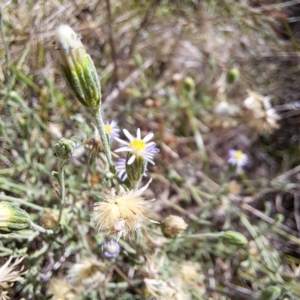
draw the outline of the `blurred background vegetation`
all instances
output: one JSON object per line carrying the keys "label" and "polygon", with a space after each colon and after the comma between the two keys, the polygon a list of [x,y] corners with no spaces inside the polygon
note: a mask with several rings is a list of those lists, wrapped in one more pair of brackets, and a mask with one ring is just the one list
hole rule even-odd
{"label": "blurred background vegetation", "polygon": [[[58,187],[51,171],[57,171],[58,163],[53,150],[57,141],[63,137],[72,139],[82,146],[66,168],[67,204],[63,214],[62,227],[55,237],[29,230],[0,235],[0,260],[3,264],[9,255],[25,256],[23,263],[28,273],[9,292],[11,299],[266,299],[300,299],[299,277],[300,241],[299,148],[300,76],[299,62],[300,1],[236,0],[188,0],[178,1],[156,0],[148,1],[80,0],[64,1],[15,0],[1,2],[0,79],[0,200],[18,204],[29,213],[33,221],[44,226],[47,213],[54,217],[59,206]],[[90,215],[94,203],[107,188],[99,151],[93,148],[93,120],[69,91],[59,71],[53,42],[56,26],[67,23],[83,37],[83,43],[94,61],[101,81],[103,96],[102,110],[106,120],[116,120],[121,128],[134,132],[139,127],[145,135],[152,130],[161,153],[155,157],[156,165],[148,168],[153,181],[146,195],[148,199],[156,198],[152,205],[153,218],[160,222],[171,214],[183,217],[189,228],[179,237],[167,240],[162,236],[159,226],[153,225],[147,233],[129,241],[120,240],[122,251],[116,259],[108,260],[103,256],[102,245],[106,239],[90,225]],[[87,257],[92,259],[92,265],[97,266],[96,277],[91,277],[94,285],[72,284],[66,280],[74,265]],[[191,234],[214,233],[225,230],[234,230],[244,234],[249,242],[243,248],[217,239],[194,238]],[[250,162],[239,172],[227,164],[229,149],[240,150],[248,156]]]}

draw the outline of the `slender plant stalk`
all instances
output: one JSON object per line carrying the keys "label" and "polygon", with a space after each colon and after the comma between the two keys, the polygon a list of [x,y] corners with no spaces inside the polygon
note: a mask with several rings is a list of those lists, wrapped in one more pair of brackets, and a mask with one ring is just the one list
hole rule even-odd
{"label": "slender plant stalk", "polygon": [[60,208],[58,221],[57,226],[59,225],[61,220],[62,216],[63,209],[65,205],[65,185],[64,174],[64,170],[66,163],[66,161],[65,160],[61,160],[60,162],[59,160],[59,166],[58,179],[60,187]]}
{"label": "slender plant stalk", "polygon": [[38,225],[31,221],[30,226],[31,224],[31,228],[39,232],[49,234],[53,234],[53,231],[52,230],[48,230]]}
{"label": "slender plant stalk", "polygon": [[0,195],[0,200],[9,201],[13,202],[15,205],[15,203],[29,207],[37,210],[42,211],[45,209],[35,204],[31,203],[29,199],[20,199],[15,197],[4,195]]}
{"label": "slender plant stalk", "polygon": [[222,232],[212,233],[195,234],[189,235],[184,235],[176,238],[217,238],[222,237],[225,233],[223,230]]}
{"label": "slender plant stalk", "polygon": [[100,108],[97,110],[92,112],[96,120],[96,125],[100,135],[104,148],[104,152],[107,158],[107,159],[109,166],[110,171],[114,174],[116,174],[116,170],[112,160],[111,150],[110,147],[109,142],[106,135],[104,128],[104,124],[102,118]]}
{"label": "slender plant stalk", "polygon": [[9,54],[8,45],[7,45],[5,33],[3,21],[3,10],[0,6],[0,23],[1,35],[3,43],[5,59],[5,62],[6,66],[4,71],[5,73],[5,81],[7,82],[10,75],[10,71],[9,66],[10,65],[9,60]]}

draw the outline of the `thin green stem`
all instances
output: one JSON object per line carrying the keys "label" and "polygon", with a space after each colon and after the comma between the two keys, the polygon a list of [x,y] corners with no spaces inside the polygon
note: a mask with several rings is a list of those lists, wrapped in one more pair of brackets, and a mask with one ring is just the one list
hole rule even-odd
{"label": "thin green stem", "polygon": [[6,65],[5,70],[5,78],[6,82],[7,82],[10,75],[10,71],[9,66],[10,65],[9,60],[9,52],[6,40],[5,32],[4,28],[3,17],[2,18],[3,12],[1,6],[0,8],[0,21],[1,35],[3,43],[4,48],[5,62]]}
{"label": "thin green stem", "polygon": [[66,163],[66,161],[64,160],[59,162],[58,178],[60,187],[60,208],[58,221],[57,226],[59,225],[62,217],[63,209],[64,208],[66,199],[65,198],[65,183],[64,174],[64,170]]}
{"label": "thin green stem", "polygon": [[105,155],[106,155],[110,170],[113,174],[116,174],[116,170],[112,160],[111,150],[110,147],[109,142],[106,135],[104,128],[104,124],[103,122],[101,113],[100,108],[95,111],[92,112],[96,120],[96,125],[98,130],[104,147],[104,151]]}
{"label": "thin green stem", "polygon": [[183,235],[177,238],[219,238],[221,237],[226,233],[222,231],[223,232],[211,233],[196,234],[188,235]]}
{"label": "thin green stem", "polygon": [[195,105],[194,96],[192,92],[186,92],[184,96],[185,107],[187,116],[194,135],[196,145],[199,150],[204,164],[207,164],[207,155],[203,139],[200,131],[197,125],[196,120],[197,120],[193,110]]}
{"label": "thin green stem", "polygon": [[39,232],[49,234],[53,234],[53,231],[52,230],[48,230],[38,225],[31,221],[30,226],[31,224],[31,228]]}
{"label": "thin green stem", "polygon": [[37,210],[42,211],[45,209],[41,207],[26,200],[17,198],[10,196],[4,195],[0,195],[0,200],[9,201],[13,202],[15,205],[15,203],[23,205]]}

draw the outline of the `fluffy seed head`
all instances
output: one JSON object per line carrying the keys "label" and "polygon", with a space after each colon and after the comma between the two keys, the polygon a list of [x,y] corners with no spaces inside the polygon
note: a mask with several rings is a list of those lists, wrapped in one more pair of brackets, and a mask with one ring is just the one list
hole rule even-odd
{"label": "fluffy seed head", "polygon": [[72,265],[68,272],[68,278],[71,284],[75,286],[81,284],[86,287],[96,287],[103,285],[106,281],[106,277],[103,272],[105,269],[105,264],[99,261],[96,258],[92,257],[90,258],[84,258],[79,262]]}
{"label": "fluffy seed head", "polygon": [[248,116],[251,126],[260,134],[266,131],[270,133],[279,128],[278,120],[279,122],[280,117],[277,113],[272,107],[269,96],[265,97],[259,94],[252,91],[248,91],[248,97],[244,100],[243,105],[248,111]]}
{"label": "fluffy seed head", "polygon": [[105,235],[114,237],[118,239],[134,232],[150,221],[149,216],[149,210],[147,206],[147,203],[142,196],[142,194],[146,189],[150,183],[150,180],[147,185],[141,189],[136,191],[131,191],[116,196],[104,195],[103,201],[95,204],[93,213],[91,219],[92,224],[96,227],[99,232],[103,232]]}
{"label": "fluffy seed head", "polygon": [[52,229],[56,227],[59,217],[59,211],[57,210],[48,210],[50,211],[46,211],[42,216],[40,222],[43,227],[48,229]]}
{"label": "fluffy seed head", "polygon": [[14,263],[11,263],[13,258],[12,255],[6,262],[5,264],[1,266],[0,271],[0,299],[2,300],[6,300],[10,299],[7,295],[7,291],[2,291],[11,287],[14,283],[15,282],[20,280],[22,275],[26,274],[27,273],[23,271],[23,267],[19,270],[15,270],[16,267],[22,262],[24,258],[19,258],[14,261]]}
{"label": "fluffy seed head", "polygon": [[73,291],[71,286],[69,284],[65,278],[53,278],[49,281],[48,288],[48,294],[52,294],[52,296],[51,300],[73,300],[77,299],[77,298]]}
{"label": "fluffy seed head", "polygon": [[165,237],[170,238],[174,238],[179,234],[183,232],[188,226],[182,218],[178,216],[170,215],[169,217],[165,218],[163,222],[162,223],[162,231]]}

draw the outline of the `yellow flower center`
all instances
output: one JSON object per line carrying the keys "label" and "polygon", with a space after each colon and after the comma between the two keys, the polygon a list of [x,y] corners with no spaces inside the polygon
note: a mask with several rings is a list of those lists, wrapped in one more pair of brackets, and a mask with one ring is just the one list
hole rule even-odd
{"label": "yellow flower center", "polygon": [[239,150],[238,152],[237,150],[234,156],[234,158],[238,161],[242,159],[243,153],[243,152]]}
{"label": "yellow flower center", "polygon": [[138,154],[138,153],[143,151],[144,150],[146,146],[146,142],[142,141],[143,140],[134,139],[134,140],[130,142],[129,147],[133,149],[136,154]]}
{"label": "yellow flower center", "polygon": [[112,127],[108,124],[107,123],[104,127],[105,132],[108,134],[110,134],[112,131]]}

